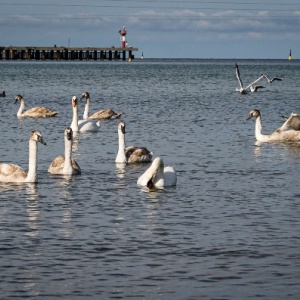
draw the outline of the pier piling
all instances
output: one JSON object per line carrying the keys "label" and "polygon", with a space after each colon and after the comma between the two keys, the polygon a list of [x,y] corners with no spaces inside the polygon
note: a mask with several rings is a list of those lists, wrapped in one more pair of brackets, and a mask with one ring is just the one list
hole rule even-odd
{"label": "pier piling", "polygon": [[16,46],[0,46],[0,60],[95,60],[93,61],[102,60],[117,60],[122,59],[124,62],[128,56],[129,61],[130,60],[134,59],[133,51],[138,51],[138,48],[128,47],[94,47],[57,47],[56,45],[53,47],[38,47],[26,46],[22,47]]}

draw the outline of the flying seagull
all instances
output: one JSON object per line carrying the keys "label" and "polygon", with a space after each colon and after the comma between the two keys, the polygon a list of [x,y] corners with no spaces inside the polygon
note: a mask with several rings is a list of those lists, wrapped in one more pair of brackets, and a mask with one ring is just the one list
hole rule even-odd
{"label": "flying seagull", "polygon": [[275,78],[270,79],[264,74],[261,75],[269,82],[267,83],[272,83],[274,81],[281,81],[284,79],[277,77],[273,77]]}
{"label": "flying seagull", "polygon": [[243,83],[240,77],[239,67],[238,66],[236,62],[235,66],[236,70],[236,76],[239,82],[240,88],[236,88],[236,91],[240,92],[242,94],[246,94],[248,91],[253,92],[258,92],[256,91],[260,88],[266,88],[263,86],[253,86],[254,84],[263,78],[265,78],[264,77],[263,73],[261,76],[251,83],[245,88],[243,88]]}

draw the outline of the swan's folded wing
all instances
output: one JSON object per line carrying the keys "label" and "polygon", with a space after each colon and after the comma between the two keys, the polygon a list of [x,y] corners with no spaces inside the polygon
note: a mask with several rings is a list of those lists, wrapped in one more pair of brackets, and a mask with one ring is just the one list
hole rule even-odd
{"label": "swan's folded wing", "polygon": [[279,131],[284,131],[293,130],[300,131],[300,115],[293,113],[291,115],[285,122],[278,130]]}
{"label": "swan's folded wing", "polygon": [[48,172],[51,173],[56,174],[61,172],[64,166],[65,158],[63,155],[61,155],[57,157],[53,160],[48,169]]}
{"label": "swan's folded wing", "polygon": [[148,149],[144,147],[134,146],[130,146],[125,149],[125,154],[128,162],[147,162],[151,161],[153,154],[153,153],[148,150]]}
{"label": "swan's folded wing", "polygon": [[88,117],[91,119],[108,119],[112,117],[114,113],[111,109],[105,109],[101,110],[92,114],[92,115]]}
{"label": "swan's folded wing", "polygon": [[50,115],[54,116],[58,114],[59,113],[51,110],[51,109],[44,107],[36,107],[29,109],[24,112],[25,117],[26,115],[30,116],[31,115],[50,116]]}
{"label": "swan's folded wing", "polygon": [[22,177],[25,179],[27,175],[27,174],[22,168],[17,165],[8,163],[0,163],[0,181],[7,181],[4,179],[9,178],[7,177],[14,179],[11,181],[15,181],[14,177],[15,178]]}

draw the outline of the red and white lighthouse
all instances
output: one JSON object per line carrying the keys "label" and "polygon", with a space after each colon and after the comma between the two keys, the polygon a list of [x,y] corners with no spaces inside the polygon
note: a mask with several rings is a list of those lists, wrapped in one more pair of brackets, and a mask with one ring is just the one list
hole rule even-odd
{"label": "red and white lighthouse", "polygon": [[121,47],[124,48],[126,47],[126,37],[127,31],[124,25],[123,28],[120,30],[119,31],[121,42]]}

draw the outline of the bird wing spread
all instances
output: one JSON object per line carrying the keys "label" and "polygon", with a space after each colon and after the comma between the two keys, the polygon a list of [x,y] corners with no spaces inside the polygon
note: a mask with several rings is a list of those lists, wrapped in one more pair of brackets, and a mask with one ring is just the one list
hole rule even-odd
{"label": "bird wing spread", "polygon": [[298,114],[292,113],[290,116],[278,130],[283,131],[294,130],[299,131],[300,129],[300,116]]}

